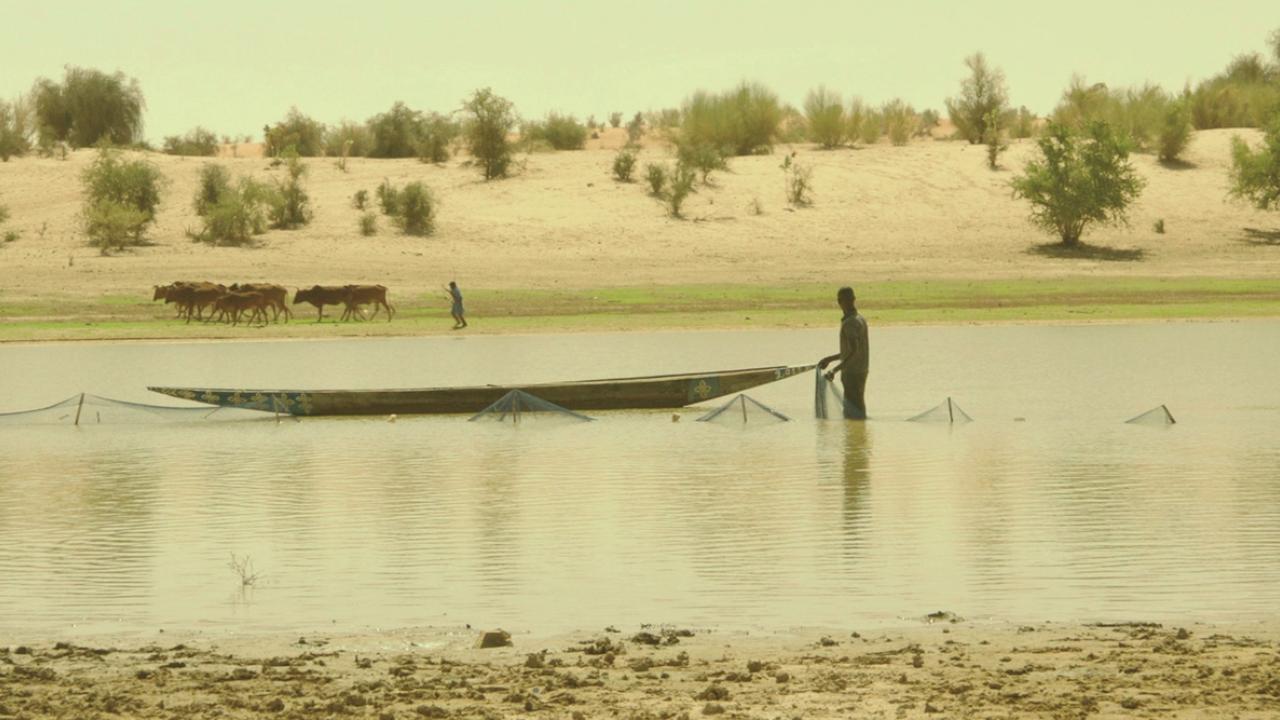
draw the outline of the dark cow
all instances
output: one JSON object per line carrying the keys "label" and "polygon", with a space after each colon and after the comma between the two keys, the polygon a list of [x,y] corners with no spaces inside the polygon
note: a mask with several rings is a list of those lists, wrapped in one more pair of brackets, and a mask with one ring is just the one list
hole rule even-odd
{"label": "dark cow", "polygon": [[[214,308],[219,314],[219,319],[226,318],[231,320],[232,325],[238,324],[244,311],[249,310],[253,311],[247,322],[251,324],[257,319],[261,319],[262,323],[266,325],[266,312],[270,304],[266,297],[260,292],[243,292],[229,291],[219,295],[214,304]],[[213,320],[213,313],[211,312],[209,320]]]}
{"label": "dark cow", "polygon": [[204,309],[214,303],[226,290],[225,286],[208,283],[187,284],[183,283],[176,283],[170,285],[164,295],[166,303],[176,303],[180,309],[179,316],[186,314],[188,324],[194,312],[197,319],[202,319]]}
{"label": "dark cow", "polygon": [[323,321],[323,309],[325,305],[345,305],[349,292],[346,286],[325,286],[315,285],[307,289],[296,289],[293,304],[305,302],[312,304],[318,311],[317,323]]}
{"label": "dark cow", "polygon": [[280,285],[265,283],[242,283],[230,285],[229,290],[236,292],[258,292],[265,298],[267,306],[273,311],[272,321],[277,321],[282,311],[285,315],[286,322],[291,318],[292,312],[286,303],[287,299],[287,289]]}
{"label": "dark cow", "polygon": [[346,285],[347,295],[345,299],[346,309],[343,315],[344,319],[358,316],[363,320],[363,313],[359,307],[361,305],[374,304],[375,310],[369,319],[375,318],[381,308],[385,308],[388,322],[390,322],[395,312],[394,307],[387,302],[387,287],[380,285]]}

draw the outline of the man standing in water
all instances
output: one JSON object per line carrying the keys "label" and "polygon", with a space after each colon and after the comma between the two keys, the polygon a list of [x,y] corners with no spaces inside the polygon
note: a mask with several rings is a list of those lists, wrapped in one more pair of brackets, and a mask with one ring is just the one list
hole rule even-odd
{"label": "man standing in water", "polygon": [[833,380],[836,371],[841,372],[844,395],[844,418],[849,419],[866,420],[865,388],[869,365],[869,347],[867,323],[855,308],[855,295],[852,287],[841,287],[837,294],[837,301],[844,313],[839,336],[840,352],[822,359],[818,365],[820,372],[833,362],[839,360],[838,365],[826,373],[827,380]]}
{"label": "man standing in water", "polygon": [[454,329],[466,328],[467,324],[464,313],[462,295],[455,281],[450,281],[447,287],[448,295],[451,301],[451,314],[455,321]]}

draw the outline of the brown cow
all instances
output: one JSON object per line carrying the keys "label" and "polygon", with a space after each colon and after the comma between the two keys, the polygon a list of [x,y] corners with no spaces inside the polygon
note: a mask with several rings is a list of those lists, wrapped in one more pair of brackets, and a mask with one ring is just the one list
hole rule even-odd
{"label": "brown cow", "polygon": [[345,286],[325,286],[315,285],[307,289],[296,289],[293,304],[298,304],[304,302],[310,303],[318,309],[318,322],[323,321],[323,306],[345,304],[349,293]]}
{"label": "brown cow", "polygon": [[[219,296],[214,304],[214,310],[219,311],[219,319],[230,317],[232,325],[237,325],[244,311],[252,309],[253,313],[247,322],[251,324],[257,319],[261,319],[262,323],[266,325],[266,310],[270,305],[268,300],[262,293],[254,291],[244,292],[228,291]],[[214,320],[212,311],[209,320]]]}
{"label": "brown cow", "polygon": [[267,305],[273,312],[272,320],[277,321],[282,311],[285,315],[287,323],[293,314],[286,303],[287,297],[287,289],[282,286],[268,283],[242,283],[240,284],[232,284],[229,289],[238,292],[260,292],[266,300]]}
{"label": "brown cow", "polygon": [[388,322],[390,322],[396,310],[387,301],[387,287],[380,285],[346,285],[347,295],[345,299],[346,309],[342,318],[354,317],[358,316],[363,319],[363,313],[359,307],[361,305],[372,304],[376,307],[369,319],[375,318],[381,308],[385,308]]}
{"label": "brown cow", "polygon": [[206,283],[187,284],[183,283],[175,283],[170,285],[165,293],[165,302],[179,304],[180,310],[179,316],[185,314],[189,324],[194,310],[197,319],[202,319],[204,309],[215,302],[225,290],[225,286]]}

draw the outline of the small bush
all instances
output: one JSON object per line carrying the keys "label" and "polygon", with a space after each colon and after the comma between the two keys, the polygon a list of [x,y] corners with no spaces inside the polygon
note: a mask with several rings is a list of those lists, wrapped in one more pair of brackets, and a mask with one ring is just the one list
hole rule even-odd
{"label": "small bush", "polygon": [[868,109],[860,98],[851,98],[847,111],[845,112],[846,124],[846,128],[845,135],[851,143],[857,142],[862,139],[862,130],[868,114]]}
{"label": "small bush", "polygon": [[612,169],[614,178],[622,182],[633,182],[633,173],[637,160],[635,153],[626,149],[622,149],[614,157]]}
{"label": "small bush", "polygon": [[337,125],[326,128],[324,134],[324,150],[326,155],[332,157],[365,157],[370,155],[373,147],[372,135],[367,125],[350,121],[343,121]]}
{"label": "small bush", "polygon": [[556,150],[579,150],[584,148],[588,132],[573,116],[566,116],[551,112],[544,121],[526,123],[522,129],[522,142],[528,147],[537,147],[541,142]]}
{"label": "small bush", "polygon": [[1034,137],[1036,130],[1036,116],[1027,107],[1021,106],[1015,111],[1010,111],[1010,116],[1005,123],[1009,130],[1011,137],[1018,139],[1024,139]]}
{"label": "small bush", "polygon": [[84,219],[86,231],[92,243],[105,250],[111,247],[122,248],[128,244],[143,244],[146,230],[154,222],[165,180],[159,170],[146,160],[124,160],[117,151],[103,149],[81,176],[85,197]]}
{"label": "small bush", "polygon": [[4,233],[3,237],[3,241],[5,244],[17,241],[21,236],[21,232],[14,230],[9,230]]}
{"label": "small bush", "polygon": [[1158,234],[1165,234],[1166,230],[1165,226],[1165,222],[1163,218],[1156,220],[1153,226],[1154,232]]}
{"label": "small bush", "polygon": [[812,168],[800,164],[795,158],[795,152],[785,158],[781,167],[784,172],[787,202],[794,207],[806,207],[812,204]]}
{"label": "small bush", "polygon": [[1004,139],[1000,115],[997,111],[993,110],[984,123],[986,136],[984,140],[987,150],[987,160],[989,169],[996,171],[999,167],[999,155],[1005,151],[1008,146]]}
{"label": "small bush", "polygon": [[637,112],[632,119],[627,125],[628,145],[637,145],[644,134],[644,119],[642,113]]}
{"label": "small bush", "polygon": [[59,84],[43,78],[36,82],[34,91],[35,111],[41,144],[50,147],[57,143],[66,143],[73,147],[91,147],[104,141],[116,146],[129,146],[142,138],[144,98],[136,79],[129,78],[119,72],[109,75],[98,70],[68,66],[65,70],[63,83]]}
{"label": "small bush", "polygon": [[622,121],[623,115],[621,112],[612,112],[609,117],[609,123],[612,128],[616,128],[620,127]]}
{"label": "small bush", "polygon": [[916,129],[913,136],[920,137],[930,137],[933,129],[939,126],[940,122],[940,115],[937,110],[927,109],[919,114]]}
{"label": "small bush", "polygon": [[762,204],[758,197],[752,199],[748,206],[748,210],[752,216],[759,216],[764,214],[764,209]]}
{"label": "small bush", "polygon": [[1064,124],[1052,123],[1038,139],[1040,157],[1029,162],[1022,175],[1011,182],[1015,197],[1026,199],[1032,204],[1031,222],[1058,235],[1065,246],[1077,246],[1085,229],[1092,223],[1117,224],[1125,222],[1129,205],[1140,195],[1144,183],[1128,160],[1128,144],[1104,122],[1093,122],[1083,134]]}
{"label": "small bush", "polygon": [[379,205],[384,215],[393,216],[399,214],[400,208],[400,202],[399,191],[385,177],[383,181],[376,190]]}
{"label": "small bush", "polygon": [[291,149],[297,155],[303,157],[321,157],[325,151],[325,128],[323,124],[304,115],[294,106],[284,118],[273,126],[264,127],[264,140],[266,154],[270,157],[282,157]]}
{"label": "small bush", "polygon": [[983,53],[977,53],[964,60],[970,75],[962,81],[960,95],[955,98],[948,98],[945,103],[950,117],[959,135],[973,144],[983,142],[986,135],[986,121],[993,111],[998,115],[1004,111],[1008,101],[1008,95],[1004,75],[1001,70],[989,67]]}
{"label": "small bush", "polygon": [[276,180],[274,192],[270,194],[268,215],[273,228],[282,229],[294,229],[308,224],[313,217],[309,205],[309,197],[302,185],[302,179],[308,170],[296,154],[290,152],[285,154],[286,170],[286,177]]}
{"label": "small bush", "polygon": [[377,214],[371,211],[361,213],[359,220],[359,228],[362,235],[367,237],[377,234]]}
{"label": "small bush", "polygon": [[394,221],[404,234],[419,236],[431,235],[434,230],[434,224],[437,203],[431,191],[422,182],[413,182],[406,185],[399,193],[399,213],[394,216]]}
{"label": "small bush", "polygon": [[859,139],[866,145],[872,145],[878,143],[880,139],[884,134],[884,119],[881,113],[873,109],[866,109],[863,113],[859,126],[860,134]]}
{"label": "small bush", "polygon": [[839,94],[828,90],[822,86],[809,92],[805,102],[805,115],[807,122],[809,139],[824,148],[829,149],[837,147],[843,144],[848,129],[842,100]]}
{"label": "small bush", "polygon": [[669,186],[662,196],[670,216],[679,219],[683,218],[682,211],[683,204],[689,195],[694,192],[695,173],[693,169],[677,164],[675,168],[669,175]]}
{"label": "small bush", "polygon": [[367,190],[361,189],[354,194],[352,198],[352,206],[356,209],[361,211],[366,210],[368,203],[368,194]]}
{"label": "small bush", "polygon": [[650,194],[656,197],[661,197],[665,188],[667,177],[667,172],[664,166],[656,163],[649,163],[646,167],[646,180],[650,187]]}
{"label": "small bush", "polygon": [[1230,194],[1234,197],[1252,202],[1260,210],[1280,209],[1280,113],[1267,128],[1262,146],[1255,150],[1239,137],[1234,137],[1232,141],[1232,166],[1230,172]]}
{"label": "small bush", "polygon": [[725,158],[721,151],[714,146],[707,144],[691,144],[677,143],[677,157],[679,166],[698,171],[704,184],[709,183],[711,172],[718,170],[727,170],[728,166]]}
{"label": "small bush", "polygon": [[230,189],[230,174],[224,166],[213,163],[206,163],[200,169],[197,189],[193,204],[196,214],[200,216],[205,216],[209,209],[215,205]]}
{"label": "small bush", "polygon": [[267,212],[277,192],[269,185],[249,178],[242,178],[233,189],[227,189],[203,212],[203,228],[193,239],[219,246],[249,244],[254,236],[265,232],[267,223]]}
{"label": "small bush", "polygon": [[690,147],[707,146],[714,148],[723,156],[768,153],[778,135],[783,116],[783,109],[776,95],[763,85],[744,82],[735,88],[719,94],[698,91],[686,101],[681,114],[682,120],[679,132],[679,143]]}
{"label": "small bush", "polygon": [[887,133],[892,144],[896,146],[906,145],[914,133],[918,120],[917,116],[913,108],[900,99],[894,99],[883,106],[881,112]]}
{"label": "small bush", "polygon": [[202,156],[207,157],[217,155],[219,144],[216,134],[211,131],[201,127],[197,127],[182,136],[169,136],[164,139],[163,146],[163,153],[180,156]]}
{"label": "small bush", "polygon": [[463,105],[463,110],[468,116],[464,132],[469,150],[479,165],[485,180],[505,177],[510,170],[512,150],[508,135],[518,122],[511,102],[494,94],[490,88],[484,88],[475,92]]}
{"label": "small bush", "polygon": [[1185,149],[1190,139],[1192,125],[1190,108],[1185,100],[1177,100],[1169,103],[1165,110],[1157,141],[1158,153],[1159,160],[1166,163],[1176,161]]}
{"label": "small bush", "polygon": [[0,205],[0,225],[7,221],[10,216],[7,206]]}

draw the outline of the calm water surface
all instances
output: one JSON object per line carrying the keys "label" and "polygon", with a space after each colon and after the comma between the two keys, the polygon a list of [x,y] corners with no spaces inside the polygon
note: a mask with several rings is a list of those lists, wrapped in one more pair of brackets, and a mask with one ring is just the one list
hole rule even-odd
{"label": "calm water surface", "polygon": [[[1226,620],[1263,616],[1280,603],[1280,322],[874,329],[869,423],[812,419],[812,375],[748,392],[794,418],[784,424],[711,425],[692,422],[700,411],[603,413],[595,424],[471,424],[459,417],[268,420],[54,427],[0,425],[0,639],[62,632],[217,627],[255,630],[463,623],[555,630],[619,623],[670,622],[726,626],[853,625],[898,621],[943,608],[967,617],[1018,620]],[[0,412],[43,406],[83,390],[121,399],[166,404],[175,401],[145,392],[145,384],[321,388],[513,383],[810,362],[835,346],[834,327],[823,331],[622,334],[250,343],[0,346]],[[904,422],[950,396],[977,421],[955,427]],[[1128,425],[1122,421],[1164,402],[1180,422],[1171,428]],[[245,591],[228,565],[229,555],[249,556],[262,579]]]}

